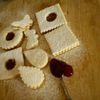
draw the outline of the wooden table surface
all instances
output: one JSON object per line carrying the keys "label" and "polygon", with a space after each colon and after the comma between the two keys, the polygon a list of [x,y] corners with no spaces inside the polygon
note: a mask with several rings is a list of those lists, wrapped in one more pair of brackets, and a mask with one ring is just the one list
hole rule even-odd
{"label": "wooden table surface", "polygon": [[[78,38],[80,41],[81,45],[73,50],[59,56],[58,58],[64,60],[72,65],[74,70],[74,74],[72,77],[68,78],[65,77],[63,78],[66,86],[72,98],[72,100],[100,100],[100,28],[100,0],[4,0],[4,2],[0,1],[0,30],[1,30],[10,25],[11,22],[17,20],[21,18],[27,13],[34,19],[35,24],[35,28],[39,34],[39,30],[35,17],[34,13],[44,8],[57,3],[59,2],[60,3],[69,25],[72,30]],[[8,80],[0,81],[0,100],[52,100],[65,100],[64,93],[62,89],[58,79],[54,78],[51,74],[50,79],[51,77],[50,81],[54,81],[50,83],[51,84],[54,85],[52,88],[58,89],[58,92],[54,90],[49,89],[49,88],[44,86],[45,90],[46,91],[41,91],[41,88],[37,90],[34,92],[30,89],[26,87],[23,83],[20,78],[16,78],[11,80]],[[44,69],[45,74],[48,75],[48,67]],[[44,47],[45,51],[46,50],[48,49]],[[49,84],[48,82],[44,84]],[[47,95],[46,97],[44,96]]]}

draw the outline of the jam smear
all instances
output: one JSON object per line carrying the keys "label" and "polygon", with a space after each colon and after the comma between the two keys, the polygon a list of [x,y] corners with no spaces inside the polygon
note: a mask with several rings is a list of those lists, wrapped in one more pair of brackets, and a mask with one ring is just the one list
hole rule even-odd
{"label": "jam smear", "polygon": [[54,76],[59,78],[63,76],[62,75],[69,77],[73,75],[73,70],[71,65],[69,65],[63,61],[53,58],[50,62],[50,70],[51,72]]}
{"label": "jam smear", "polygon": [[15,66],[16,64],[15,59],[9,59],[6,63],[5,65],[8,70],[12,70]]}
{"label": "jam smear", "polygon": [[9,41],[13,39],[15,35],[13,32],[9,32],[6,37],[6,40]]}
{"label": "jam smear", "polygon": [[48,22],[51,22],[55,20],[57,16],[56,13],[52,12],[54,13],[50,13],[47,17],[48,18],[46,18]]}

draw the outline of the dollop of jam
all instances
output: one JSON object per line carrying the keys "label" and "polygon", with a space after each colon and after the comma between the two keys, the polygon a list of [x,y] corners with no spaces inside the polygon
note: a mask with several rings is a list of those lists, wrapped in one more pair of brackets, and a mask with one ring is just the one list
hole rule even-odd
{"label": "dollop of jam", "polygon": [[61,66],[62,63],[56,59],[52,59],[50,62],[50,69],[52,74],[56,77],[61,77],[64,72],[64,68],[61,68],[64,66]]}
{"label": "dollop of jam", "polygon": [[73,70],[72,66],[68,64],[63,61],[53,58],[52,60],[51,58],[50,65],[50,70],[51,72],[54,76],[59,78],[63,76],[62,75],[69,77],[73,75]]}
{"label": "dollop of jam", "polygon": [[13,39],[15,35],[13,32],[9,32],[6,37],[6,40],[9,41]]}
{"label": "dollop of jam", "polygon": [[5,66],[7,69],[8,70],[12,70],[15,66],[16,64],[15,59],[10,59],[6,62]]}
{"label": "dollop of jam", "polygon": [[54,13],[50,13],[47,17],[46,20],[49,22],[51,22],[55,20],[57,16],[57,14],[53,12]]}

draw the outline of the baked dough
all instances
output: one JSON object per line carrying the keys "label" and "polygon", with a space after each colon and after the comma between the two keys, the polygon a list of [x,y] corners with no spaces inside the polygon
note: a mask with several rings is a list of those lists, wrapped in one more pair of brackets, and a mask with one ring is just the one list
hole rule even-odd
{"label": "baked dough", "polygon": [[38,35],[37,35],[35,30],[33,29],[29,30],[28,30],[24,32],[24,33],[27,38],[26,49],[30,49],[33,48],[38,45]]}
{"label": "baked dough", "polygon": [[9,79],[13,78],[19,74],[18,71],[18,67],[22,65],[24,65],[23,54],[22,53],[22,49],[20,46],[20,48],[5,52],[0,54],[0,80]]}
{"label": "baked dough", "polygon": [[[49,31],[58,27],[64,24],[65,22],[64,14],[63,13],[61,8],[59,4],[54,4],[56,5],[51,6],[40,11],[36,13],[36,17],[38,22],[41,33],[43,33]],[[48,16],[50,20],[51,18],[51,21],[48,21],[47,18]]]}
{"label": "baked dough", "polygon": [[33,22],[33,21],[28,14],[26,15],[25,15],[23,19],[19,21],[12,22],[11,24],[15,29],[19,29],[25,31],[23,30],[29,29]]}
{"label": "baked dough", "polygon": [[21,42],[23,38],[23,32],[19,30],[15,30],[11,27],[7,27],[7,28],[3,30],[0,34],[0,47],[3,49],[11,49],[19,45]]}
{"label": "baked dough", "polygon": [[73,34],[67,26],[66,24],[62,26],[46,34],[45,35],[46,41],[47,39],[48,44],[50,47],[53,55],[56,56],[61,54],[64,53],[64,52],[69,50],[73,48],[78,46],[79,44],[79,42],[75,35]]}
{"label": "baked dough", "polygon": [[48,56],[46,52],[42,49],[38,48],[35,48],[35,49],[24,51],[25,56],[28,61],[34,66],[40,68],[41,68],[45,67],[48,62]]}
{"label": "baked dough", "polygon": [[18,69],[21,77],[24,83],[29,87],[35,89],[39,87],[40,87],[44,80],[44,75],[43,71],[37,68],[33,68],[32,66],[20,66]]}

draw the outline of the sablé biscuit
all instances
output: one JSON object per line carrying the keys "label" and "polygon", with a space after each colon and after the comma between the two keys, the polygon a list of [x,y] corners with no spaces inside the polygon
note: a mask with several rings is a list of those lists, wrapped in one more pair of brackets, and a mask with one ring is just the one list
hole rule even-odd
{"label": "sabl\u00e9 biscuit", "polygon": [[48,56],[46,52],[42,49],[38,48],[34,48],[36,49],[24,51],[25,56],[28,61],[34,66],[40,68],[41,68],[45,67],[48,62]]}
{"label": "sabl\u00e9 biscuit", "polygon": [[63,13],[61,8],[59,4],[57,4],[52,6],[51,6],[40,11],[36,13],[36,17],[40,28],[41,33],[43,33],[56,28],[64,24],[65,22],[64,14]]}
{"label": "sabl\u00e9 biscuit", "polygon": [[79,42],[75,35],[69,30],[71,29],[67,29],[69,28],[65,25],[62,26],[54,30],[53,31],[46,34],[45,33],[45,37],[51,49],[53,55],[56,56],[65,52],[66,51],[67,51],[79,45]]}
{"label": "sabl\u00e9 biscuit", "polygon": [[22,30],[29,29],[33,22],[33,21],[28,14],[26,15],[25,15],[23,19],[19,21],[16,21],[10,24],[14,27],[14,29],[18,29]]}
{"label": "sabl\u00e9 biscuit", "polygon": [[27,86],[28,87],[35,89],[39,87],[40,87],[44,80],[44,75],[43,71],[37,68],[33,68],[32,66],[20,66],[18,69],[21,77],[23,81]]}
{"label": "sabl\u00e9 biscuit", "polygon": [[38,35],[37,35],[35,30],[33,29],[29,30],[28,30],[24,32],[24,33],[27,38],[26,49],[30,49],[33,48],[38,45]]}
{"label": "sabl\u00e9 biscuit", "polygon": [[9,79],[13,78],[19,74],[18,71],[18,67],[22,65],[24,65],[23,54],[22,53],[22,49],[20,46],[20,48],[5,52],[0,54],[0,80]]}
{"label": "sabl\u00e9 biscuit", "polygon": [[23,32],[19,30],[13,30],[13,28],[11,27],[7,27],[7,28],[3,30],[0,34],[0,47],[3,49],[11,49],[19,45],[21,42],[23,38]]}

